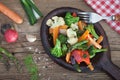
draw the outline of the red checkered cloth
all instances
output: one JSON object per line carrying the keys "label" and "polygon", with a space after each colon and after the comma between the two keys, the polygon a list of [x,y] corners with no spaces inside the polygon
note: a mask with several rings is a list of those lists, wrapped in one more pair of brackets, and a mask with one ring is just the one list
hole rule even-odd
{"label": "red checkered cloth", "polygon": [[[93,8],[96,12],[97,13],[101,15],[102,16],[109,16],[117,14],[120,14],[120,0],[85,0],[85,1],[88,5],[92,7],[92,10]],[[111,27],[113,29],[120,34],[120,21],[107,21],[107,22]]]}

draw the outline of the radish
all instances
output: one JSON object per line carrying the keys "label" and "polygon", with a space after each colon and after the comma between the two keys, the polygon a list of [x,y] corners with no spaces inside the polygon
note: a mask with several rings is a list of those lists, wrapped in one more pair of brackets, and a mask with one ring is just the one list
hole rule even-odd
{"label": "radish", "polygon": [[1,33],[4,35],[6,42],[10,43],[15,42],[18,38],[18,34],[16,30],[15,30],[13,25],[9,23],[5,23],[7,24],[2,24],[1,29]]}
{"label": "radish", "polygon": [[17,31],[16,31],[12,29],[7,29],[5,32],[4,36],[6,41],[9,43],[15,42],[18,38],[18,34]]}

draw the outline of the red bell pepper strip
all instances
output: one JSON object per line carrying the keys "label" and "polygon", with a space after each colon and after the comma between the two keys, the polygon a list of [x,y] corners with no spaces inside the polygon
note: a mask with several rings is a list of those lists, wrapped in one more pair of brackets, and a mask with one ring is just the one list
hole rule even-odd
{"label": "red bell pepper strip", "polygon": [[88,66],[90,69],[91,70],[93,70],[94,69],[92,65],[91,66],[90,57],[88,51],[78,50],[73,50],[71,53],[71,54],[75,59],[78,64],[82,63],[80,62],[85,62]]}
{"label": "red bell pepper strip", "polygon": [[72,57],[73,55],[78,64],[82,63],[80,62],[85,62],[87,65],[90,64],[90,57],[87,51],[79,50],[73,50],[72,53]]}

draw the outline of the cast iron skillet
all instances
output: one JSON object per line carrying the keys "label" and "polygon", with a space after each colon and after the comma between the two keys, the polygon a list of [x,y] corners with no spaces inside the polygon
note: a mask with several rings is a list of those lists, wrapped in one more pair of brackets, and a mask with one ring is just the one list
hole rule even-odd
{"label": "cast iron skillet", "polygon": [[[99,53],[91,60],[93,65],[94,65],[95,69],[99,69],[97,68],[101,69],[100,68],[106,72],[113,78],[117,80],[120,80],[120,68],[119,68],[115,65],[112,63],[110,54],[110,50],[108,40],[106,35],[102,27],[99,23],[96,23],[95,25],[94,23],[95,29],[99,35],[103,35],[104,37],[104,39],[102,43],[101,44],[103,47],[108,49],[108,51],[107,52]],[[59,64],[60,65],[68,69],[73,70],[75,71],[74,67],[70,64],[66,63],[64,59],[60,58],[55,58],[55,57],[51,55],[50,50],[53,46],[53,44],[50,38],[50,36],[48,32],[48,28],[50,28],[46,25],[46,21],[54,16],[62,16],[64,17],[66,12],[78,12],[82,10],[80,10],[75,8],[67,7],[60,7],[62,8],[58,8],[54,10],[49,13],[48,14],[44,19],[41,25],[41,33],[40,31],[41,36],[42,44],[46,52],[52,60]],[[85,64],[81,64],[80,66],[82,70],[82,72],[88,72],[89,70],[86,66]]]}

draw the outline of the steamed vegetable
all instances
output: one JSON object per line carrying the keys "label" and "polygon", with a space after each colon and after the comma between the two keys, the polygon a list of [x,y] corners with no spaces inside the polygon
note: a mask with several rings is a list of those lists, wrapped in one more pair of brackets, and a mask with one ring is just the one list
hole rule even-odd
{"label": "steamed vegetable", "polygon": [[0,1],[0,12],[1,12],[12,20],[18,24],[24,23],[23,22],[23,18],[15,12],[14,11],[10,9],[2,3]]}
{"label": "steamed vegetable", "polygon": [[61,57],[63,55],[62,52],[61,43],[59,39],[56,39],[56,43],[55,47],[51,50],[51,54],[56,57]]}
{"label": "steamed vegetable", "polygon": [[78,40],[76,30],[75,32],[72,28],[68,28],[70,29],[67,29],[67,35],[68,39],[67,42],[71,45],[75,45],[73,44],[77,43]]}
{"label": "steamed vegetable", "polygon": [[[103,40],[103,36],[98,34],[97,33],[92,24],[87,24],[79,20],[79,17],[74,13],[67,12],[65,16],[66,17],[62,17],[54,16],[46,22],[46,24],[49,28],[49,32],[51,35],[53,39],[54,44],[55,43],[52,49],[51,48],[51,53],[54,57],[59,58],[63,57],[61,58],[63,59],[69,64],[73,65],[76,71],[80,72],[81,71],[79,65],[84,62],[85,64],[86,62],[87,66],[91,71],[95,69],[94,68],[91,61],[89,60],[94,57],[95,57],[96,53],[106,51],[108,50],[102,47],[101,43]],[[61,22],[58,21],[62,20],[61,21]],[[60,20],[58,19],[61,18]]]}
{"label": "steamed vegetable", "polygon": [[52,18],[47,20],[46,24],[49,26],[50,26],[50,28],[58,27],[66,24],[65,23],[65,22],[63,18],[62,17],[54,16]]}
{"label": "steamed vegetable", "polygon": [[81,72],[81,70],[74,57],[75,56],[71,56],[70,59],[71,59],[71,63],[76,70],[76,71]]}
{"label": "steamed vegetable", "polygon": [[93,46],[89,46],[91,47],[88,49],[89,55],[90,53],[90,58],[93,58],[97,53],[107,51],[107,49],[97,49]]}
{"label": "steamed vegetable", "polygon": [[72,54],[72,57],[73,55],[75,59],[78,64],[82,63],[80,62],[84,62],[88,65],[90,65],[92,66],[89,68],[92,70],[94,69],[92,68],[91,67],[93,67],[91,64],[90,59],[89,53],[87,51],[79,50],[73,50],[71,54]]}
{"label": "steamed vegetable", "polygon": [[69,26],[71,26],[72,23],[75,23],[79,21],[79,17],[73,17],[70,12],[67,12],[65,16],[65,23]]}
{"label": "steamed vegetable", "polygon": [[90,35],[86,36],[88,37],[88,39],[91,43],[93,45],[97,48],[100,49],[103,47],[95,41]]}
{"label": "steamed vegetable", "polygon": [[61,41],[61,45],[62,44],[67,42],[67,36],[62,34],[61,35],[60,33],[58,39]]}
{"label": "steamed vegetable", "polygon": [[79,37],[78,41],[86,40],[87,36],[88,38],[89,32],[88,30],[87,30]]}
{"label": "steamed vegetable", "polygon": [[86,50],[88,49],[88,47],[86,43],[89,41],[85,40],[80,42],[79,42],[73,45],[70,49],[71,51],[75,49],[79,49]]}
{"label": "steamed vegetable", "polygon": [[94,28],[93,24],[90,24],[86,27],[87,31],[88,29],[90,33],[97,39],[99,38],[98,34],[96,33]]}

